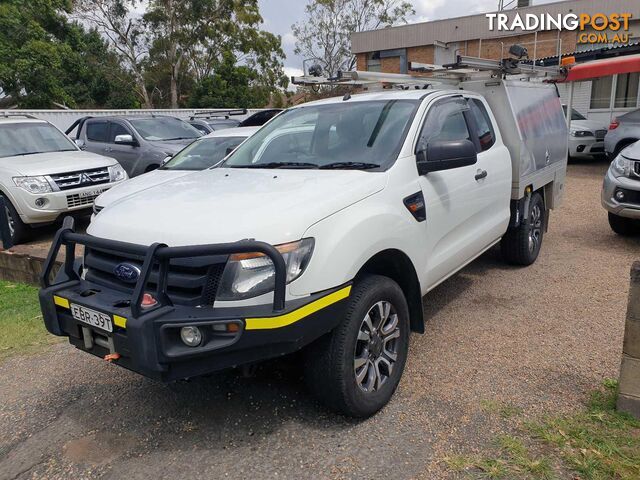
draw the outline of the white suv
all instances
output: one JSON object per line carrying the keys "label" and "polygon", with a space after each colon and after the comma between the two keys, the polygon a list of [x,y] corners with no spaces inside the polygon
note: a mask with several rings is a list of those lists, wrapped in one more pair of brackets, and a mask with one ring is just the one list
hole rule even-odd
{"label": "white suv", "polygon": [[14,244],[27,240],[32,225],[52,223],[67,212],[90,212],[95,198],[116,183],[126,179],[127,175],[123,168],[113,159],[80,150],[65,134],[46,121],[23,115],[5,115],[0,118],[0,193],[5,199],[9,228]]}

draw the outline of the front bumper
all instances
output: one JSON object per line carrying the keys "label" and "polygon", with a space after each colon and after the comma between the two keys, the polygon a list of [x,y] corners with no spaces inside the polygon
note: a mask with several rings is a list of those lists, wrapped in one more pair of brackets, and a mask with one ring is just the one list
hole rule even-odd
{"label": "front bumper", "polygon": [[[70,343],[82,350],[102,358],[108,355],[118,365],[156,380],[169,381],[197,376],[223,369],[279,356],[298,350],[336,327],[343,317],[352,286],[345,285],[300,299],[284,301],[284,262],[278,252],[269,245],[254,241],[172,248],[156,245],[144,247],[75,234],[67,227],[59,231],[43,271],[43,285],[39,297],[46,329],[52,334],[69,338]],[[276,267],[276,287],[273,305],[225,308],[174,305],[164,292],[161,279],[153,293],[159,301],[158,305],[147,310],[139,306],[154,263],[188,255],[189,249],[194,256],[261,251],[270,257]],[[133,293],[129,294],[84,280],[73,268],[73,248],[77,243],[115,249],[126,248],[146,251],[145,263]],[[90,325],[73,318],[71,307],[75,304],[108,315],[113,323],[113,333]],[[179,338],[182,326],[198,326],[203,333],[203,341],[199,347],[186,347]],[[60,275],[61,283],[48,283],[54,258],[61,244],[67,247],[67,259]]]}
{"label": "front bumper", "polygon": [[[32,194],[24,190],[17,187],[11,189],[12,202],[24,223],[29,224],[44,223],[55,222],[62,214],[83,210],[87,210],[91,208],[95,199],[102,193],[106,191],[117,183],[107,183],[98,185],[62,191],[58,191],[41,194]],[[46,203],[42,208],[36,207],[36,200],[40,198],[45,199]]]}
{"label": "front bumper", "polygon": [[[623,217],[636,219],[640,219],[640,178],[614,177],[609,169],[604,177],[601,199],[603,207],[610,213]],[[617,190],[622,190],[626,195],[626,200],[621,202],[617,200],[614,196]]]}
{"label": "front bumper", "polygon": [[604,140],[598,140],[594,137],[575,137],[569,136],[569,155],[572,157],[590,157],[596,155],[604,155]]}

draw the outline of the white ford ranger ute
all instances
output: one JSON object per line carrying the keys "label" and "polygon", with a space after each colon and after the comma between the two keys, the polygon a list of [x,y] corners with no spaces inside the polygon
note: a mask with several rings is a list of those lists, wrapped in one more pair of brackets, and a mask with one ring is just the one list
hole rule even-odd
{"label": "white ford ranger ute", "polygon": [[[397,90],[361,94],[309,103],[283,112],[236,149],[216,168],[193,173],[108,204],[93,220],[86,235],[76,234],[70,221],[59,232],[44,270],[40,299],[46,327],[53,334],[67,337],[76,347],[144,375],[166,382],[256,362],[304,349],[306,379],[312,391],[331,408],[350,416],[367,417],[383,407],[396,389],[407,359],[410,332],[425,332],[421,297],[500,241],[506,261],[524,266],[536,261],[547,225],[549,209],[557,205],[562,192],[566,167],[567,129],[555,87],[527,81],[466,82],[461,89]],[[66,263],[54,282],[49,281],[54,257],[63,244],[67,248]],[[85,245],[83,258],[73,263],[75,245]]]}

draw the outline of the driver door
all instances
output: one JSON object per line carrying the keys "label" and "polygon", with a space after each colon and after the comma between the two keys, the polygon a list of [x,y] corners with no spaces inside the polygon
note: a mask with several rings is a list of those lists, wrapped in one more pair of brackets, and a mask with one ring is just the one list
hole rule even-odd
{"label": "driver door", "polygon": [[[427,220],[424,224],[425,246],[428,253],[424,277],[429,289],[455,271],[482,250],[482,240],[477,235],[480,228],[478,217],[483,208],[482,199],[478,197],[478,181],[476,177],[478,169],[477,164],[445,170],[430,172],[418,178],[425,199]],[[425,150],[429,142],[444,141],[469,140],[476,144],[468,126],[472,123],[466,99],[457,95],[438,100],[428,108],[415,151]]]}
{"label": "driver door", "polygon": [[109,155],[117,160],[127,172],[130,176],[134,171],[139,155],[140,147],[138,146],[123,144],[117,144],[114,139],[119,135],[131,135],[134,140],[136,137],[127,126],[121,122],[113,121],[109,121],[109,131],[108,142],[111,150]]}

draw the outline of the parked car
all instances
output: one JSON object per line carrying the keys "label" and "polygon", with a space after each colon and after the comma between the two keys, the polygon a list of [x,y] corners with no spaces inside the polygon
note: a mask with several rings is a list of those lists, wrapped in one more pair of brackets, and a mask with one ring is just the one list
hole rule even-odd
{"label": "parked car", "polygon": [[0,118],[0,194],[4,197],[9,224],[9,229],[14,245],[28,239],[32,227],[55,222],[61,215],[90,213],[95,197],[128,177],[124,169],[113,159],[80,150],[66,135],[48,122],[28,116],[18,115],[5,115]]}
{"label": "parked car", "polygon": [[190,117],[188,123],[205,135],[222,129],[235,128],[241,126],[241,122],[230,117],[234,115],[245,115],[248,111],[245,109],[236,109],[234,110],[219,110],[208,112],[200,112]]}
{"label": "parked car", "polygon": [[255,113],[250,116],[241,122],[240,126],[246,127],[253,126],[261,126],[283,111],[283,109],[266,109]]}
{"label": "parked car", "polygon": [[610,159],[615,159],[623,149],[640,139],[640,109],[627,113],[612,120],[605,138],[605,152]]}
{"label": "parked car", "polygon": [[215,132],[196,140],[178,153],[157,169],[129,180],[109,190],[97,198],[93,207],[94,214],[100,213],[104,207],[132,194],[175,179],[196,171],[210,168],[217,164],[243,141],[257,131],[259,127],[242,127],[227,129]]}
{"label": "parked car", "polygon": [[640,234],[640,141],[623,149],[612,162],[605,176],[602,191],[602,204],[608,213],[609,223],[613,231],[621,235],[627,235]]}
{"label": "parked car", "polygon": [[124,167],[131,178],[158,168],[167,157],[173,155],[202,135],[199,131],[184,121],[177,118],[166,116],[111,116],[109,117],[90,117],[82,119],[74,124],[67,131],[67,135],[77,127],[78,131],[76,142],[82,149],[114,158]]}
{"label": "parked car", "polygon": [[[589,120],[577,111],[572,109],[570,130],[569,133],[569,158],[592,158],[596,156],[604,154],[604,140],[607,130],[606,126],[597,121]],[[566,105],[563,105],[563,109],[566,116]]]}
{"label": "parked car", "polygon": [[52,263],[45,264],[40,300],[47,329],[55,335],[64,336],[77,348],[144,375],[164,381],[182,379],[304,350],[304,373],[311,391],[330,407],[349,416],[368,417],[384,406],[395,391],[407,360],[410,332],[424,332],[422,296],[498,243],[507,262],[530,266],[540,252],[551,209],[559,205],[564,188],[568,130],[554,85],[498,77],[464,82],[465,89],[448,86],[417,90],[388,90],[309,102],[281,113],[238,147],[219,166],[146,189],[110,205],[97,215],[85,235],[62,232],[49,257],[69,242],[85,245],[83,262],[73,268],[71,255],[57,281],[47,282]]}

